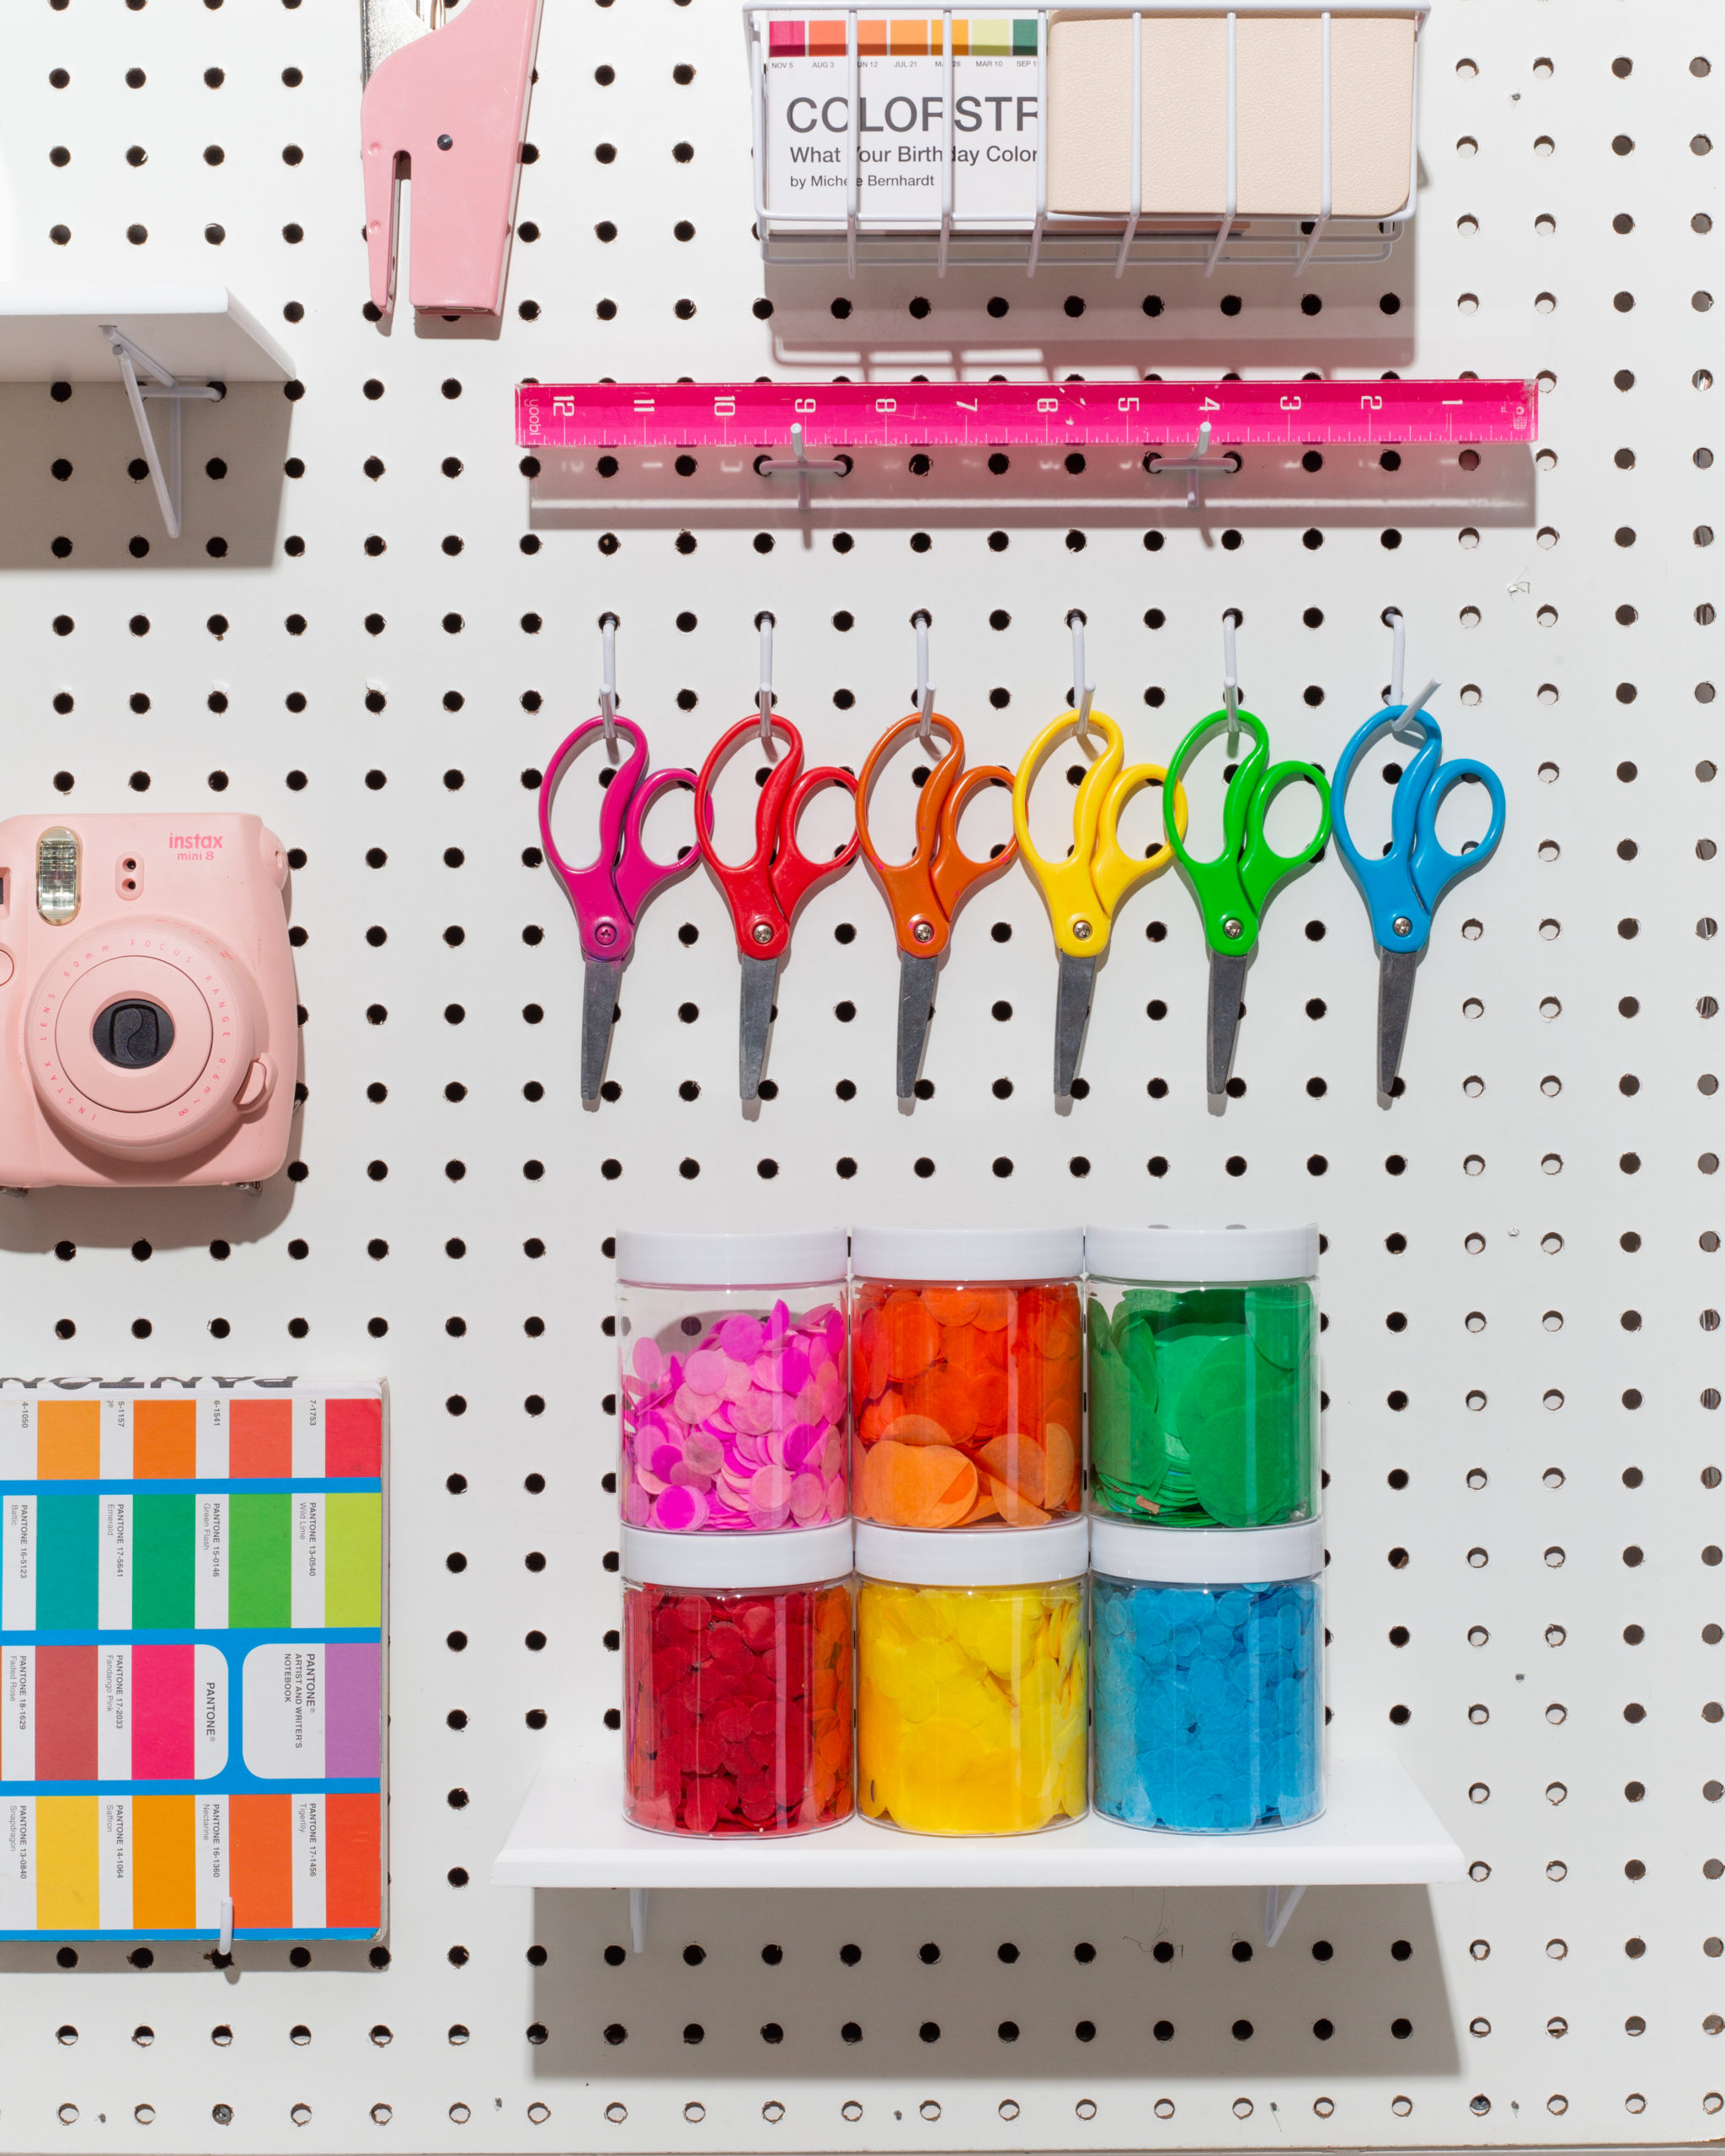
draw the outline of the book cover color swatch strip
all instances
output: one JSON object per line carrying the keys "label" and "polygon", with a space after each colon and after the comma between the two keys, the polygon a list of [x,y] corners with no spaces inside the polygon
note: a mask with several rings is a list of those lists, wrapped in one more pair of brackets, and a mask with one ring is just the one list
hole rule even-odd
{"label": "book cover color swatch strip", "polygon": [[385,1402],[381,1387],[137,1387],[0,1385],[0,1937],[169,1936],[219,1933],[228,1903],[237,1936],[374,1936],[383,1924],[385,1743]]}
{"label": "book cover color swatch strip", "polygon": [[382,1928],[382,1803],[378,1795],[297,1790],[280,1793],[0,1797],[0,1938],[120,1936],[153,1939],[220,1934],[223,1900],[233,1903],[235,1937],[372,1936]]}
{"label": "book cover color swatch strip", "polygon": [[[937,225],[946,207],[962,225],[984,228],[1027,227],[1035,216],[1039,131],[1038,24],[1034,18],[971,19],[952,17],[951,115],[941,17],[857,19],[856,113],[852,115],[846,19],[771,19],[764,71],[764,203],[768,214],[788,220],[843,218],[855,184],[858,211],[865,220]],[[945,202],[948,154],[952,159],[951,203]]]}

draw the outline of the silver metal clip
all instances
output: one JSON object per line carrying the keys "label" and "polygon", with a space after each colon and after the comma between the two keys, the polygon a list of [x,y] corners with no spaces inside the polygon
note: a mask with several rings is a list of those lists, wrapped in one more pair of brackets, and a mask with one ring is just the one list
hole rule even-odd
{"label": "silver metal clip", "polygon": [[911,618],[916,634],[916,704],[921,720],[918,738],[924,746],[932,749],[932,723],[934,707],[935,686],[929,678],[929,633],[932,618],[927,610],[919,609]]}
{"label": "silver metal clip", "polygon": [[361,0],[362,82],[367,82],[383,61],[404,45],[442,28],[443,0],[429,0],[424,10],[412,0]]}
{"label": "silver metal clip", "polygon": [[769,611],[763,611],[756,616],[756,625],[760,633],[760,680],[757,692],[757,702],[760,715],[760,739],[763,748],[771,750],[773,702],[772,676],[772,637],[776,617]]}
{"label": "silver metal clip", "polygon": [[617,707],[616,678],[616,632],[620,622],[615,613],[608,611],[601,616],[602,673],[599,704],[607,748],[614,747],[617,739],[616,723]]}

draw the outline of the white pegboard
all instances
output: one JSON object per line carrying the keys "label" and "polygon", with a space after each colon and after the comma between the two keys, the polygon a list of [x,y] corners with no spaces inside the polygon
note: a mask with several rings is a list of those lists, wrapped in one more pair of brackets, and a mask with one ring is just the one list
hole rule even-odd
{"label": "white pegboard", "polygon": [[[302,1179],[259,1193],[42,1193],[0,1200],[8,1369],[387,1374],[395,1396],[392,1956],[248,1948],[226,1977],[178,1948],[138,1971],[119,1948],[8,1950],[0,2143],[10,2148],[702,2149],[1695,2143],[1720,2132],[1723,1818],[1705,1789],[1719,1768],[1720,1513],[1715,1230],[1717,948],[1696,929],[1719,905],[1717,752],[1715,563],[1691,535],[1719,520],[1711,322],[1693,296],[1717,289],[1717,21],[1701,0],[1444,0],[1428,24],[1418,227],[1383,270],[1197,275],[762,273],[749,231],[748,108],[734,9],[723,0],[550,0],[506,318],[499,328],[365,320],[354,4],[17,0],[0,88],[0,268],[21,279],[221,276],[292,355],[303,397],[254,384],[186,415],[186,536],[163,540],[118,387],[1,387],[6,804],[102,812],[207,800],[262,813],[292,848],[305,1045]],[[649,1953],[631,1960],[622,1897],[494,1892],[481,1882],[537,1765],[615,1704],[607,1235],[624,1223],[1306,1214],[1323,1221],[1332,1741],[1402,1757],[1483,1876],[1453,1889],[1314,1889],[1268,1955],[1249,1893],[656,1897]],[[756,609],[777,615],[779,696],[818,758],[853,763],[906,705],[914,606],[933,612],[935,677],[975,757],[1014,760],[1067,687],[1066,608],[1085,607],[1098,694],[1138,755],[1163,754],[1218,697],[1220,611],[1240,607],[1242,681],[1281,753],[1331,761],[1387,679],[1384,606],[1401,605],[1454,750],[1484,754],[1510,789],[1501,853],[1443,907],[1416,999],[1401,1103],[1371,1099],[1375,973],[1364,910],[1333,855],[1272,905],[1226,1118],[1204,1113],[1202,950],[1189,895],[1166,879],[1130,901],[1099,985],[1081,1102],[1057,1119],[1047,1098],[1055,964],[1037,891],[1016,871],[961,917],[914,1116],[892,1102],[895,959],[884,903],[860,872],[817,894],[798,926],[760,1121],[737,1113],[734,950],[716,890],[697,874],[648,914],[598,1116],[576,1105],[579,963],[562,893],[521,855],[535,839],[528,772],[592,705],[600,611],[617,611],[622,691],[664,761],[692,761],[750,703]],[[1129,469],[860,471],[809,526],[745,471],[518,473],[508,394],[515,378],[1230,368],[1549,374],[1541,456],[1330,458],[1318,474],[1257,459],[1200,525]]]}

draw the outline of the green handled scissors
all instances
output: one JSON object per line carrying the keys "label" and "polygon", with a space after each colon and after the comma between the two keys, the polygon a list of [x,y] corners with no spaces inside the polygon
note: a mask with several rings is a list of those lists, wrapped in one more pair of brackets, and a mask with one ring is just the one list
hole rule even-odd
{"label": "green handled scissors", "polygon": [[[1231,1065],[1248,963],[1256,946],[1262,913],[1277,884],[1315,861],[1330,835],[1330,788],[1323,771],[1313,764],[1290,760],[1270,766],[1268,729],[1254,715],[1237,707],[1211,712],[1188,734],[1170,760],[1163,795],[1166,838],[1197,899],[1210,954],[1207,1033],[1207,1091],[1212,1097],[1225,1094]],[[1184,771],[1206,739],[1223,727],[1243,728],[1253,737],[1251,753],[1228,773],[1222,851],[1212,861],[1194,861],[1187,847],[1183,833],[1167,815],[1167,803],[1177,798]],[[1269,808],[1286,787],[1308,782],[1318,794],[1321,812],[1316,832],[1300,851],[1287,857],[1274,852],[1264,836],[1264,823]]]}

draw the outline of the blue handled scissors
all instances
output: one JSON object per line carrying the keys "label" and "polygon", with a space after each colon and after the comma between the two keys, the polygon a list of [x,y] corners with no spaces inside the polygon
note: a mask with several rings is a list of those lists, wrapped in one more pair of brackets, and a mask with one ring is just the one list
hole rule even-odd
{"label": "blue handled scissors", "polygon": [[[1338,849],[1365,902],[1380,960],[1376,1079],[1380,1094],[1388,1098],[1393,1091],[1408,1023],[1417,965],[1429,938],[1434,910],[1449,887],[1487,862],[1500,841],[1505,819],[1505,797],[1501,781],[1491,768],[1471,758],[1443,762],[1441,731],[1431,716],[1416,707],[1407,723],[1419,727],[1424,738],[1397,780],[1391,812],[1391,838],[1378,859],[1363,854],[1351,835],[1346,817],[1346,792],[1361,756],[1387,731],[1402,724],[1410,707],[1397,704],[1377,712],[1356,732],[1340,755],[1332,784],[1333,830]],[[1484,837],[1455,854],[1444,848],[1435,833],[1441,804],[1455,787],[1470,780],[1485,786],[1492,805],[1491,822]]]}
{"label": "blue handled scissors", "polygon": [[654,801],[667,789],[695,785],[693,771],[671,767],[646,777],[649,754],[645,736],[636,723],[619,715],[612,720],[617,733],[627,738],[633,751],[620,766],[606,766],[599,775],[606,791],[600,812],[600,851],[593,862],[576,869],[565,862],[551,834],[551,809],[558,787],[574,754],[605,725],[600,718],[585,722],[565,738],[553,757],[541,787],[537,814],[546,860],[563,885],[574,911],[585,964],[580,1061],[581,1099],[588,1105],[598,1101],[622,971],[632,952],[636,917],[656,888],[692,870],[700,857],[695,844],[683,848],[675,862],[658,862],[647,852],[641,834],[642,823]]}

